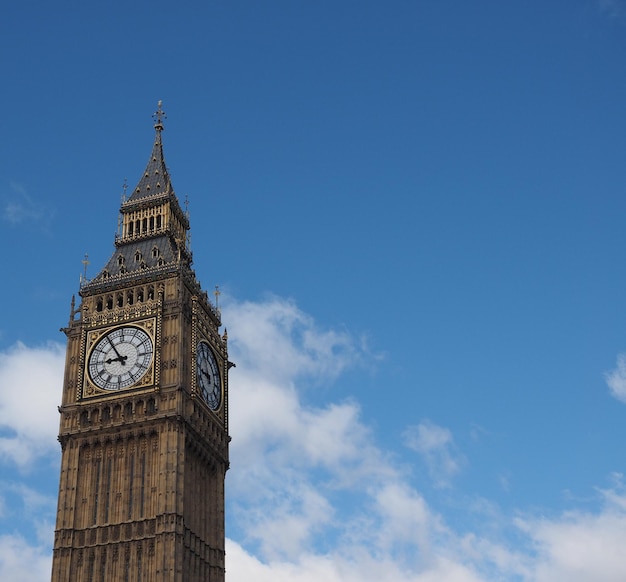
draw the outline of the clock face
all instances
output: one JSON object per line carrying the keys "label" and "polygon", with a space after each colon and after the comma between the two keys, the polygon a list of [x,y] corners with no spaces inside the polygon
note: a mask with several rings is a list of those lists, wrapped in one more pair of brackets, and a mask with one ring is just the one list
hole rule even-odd
{"label": "clock face", "polygon": [[92,350],[88,362],[89,376],[94,384],[100,388],[107,390],[119,390],[127,388],[138,382],[148,370],[152,361],[153,353],[153,346],[149,335],[143,330],[137,327],[126,326],[117,328],[105,334],[96,344]]}
{"label": "clock face", "polygon": [[218,365],[215,357],[207,342],[202,341],[198,343],[197,352],[197,380],[198,390],[211,409],[216,411],[219,407],[221,402],[221,384]]}

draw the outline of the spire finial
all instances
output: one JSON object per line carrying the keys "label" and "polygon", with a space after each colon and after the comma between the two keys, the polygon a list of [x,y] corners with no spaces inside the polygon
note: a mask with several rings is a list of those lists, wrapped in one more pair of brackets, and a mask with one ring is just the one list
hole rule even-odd
{"label": "spire finial", "polygon": [[215,299],[215,307],[219,314],[219,297],[221,294],[220,290],[219,289],[219,285],[215,285],[215,289],[214,293]]}
{"label": "spire finial", "polygon": [[80,279],[81,284],[87,282],[87,268],[90,263],[88,259],[88,255],[86,252],[82,261],[81,261],[83,265],[84,269],[84,273],[82,274]]}
{"label": "spire finial", "polygon": [[154,126],[158,133],[164,129],[163,120],[167,118],[165,113],[162,108],[162,100],[158,100],[158,107],[157,111],[153,115],[153,119],[156,121]]}

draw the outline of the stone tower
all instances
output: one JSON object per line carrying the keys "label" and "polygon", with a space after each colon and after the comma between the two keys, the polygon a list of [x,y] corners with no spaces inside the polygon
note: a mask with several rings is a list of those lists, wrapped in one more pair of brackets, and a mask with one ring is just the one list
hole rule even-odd
{"label": "stone tower", "polygon": [[163,158],[162,138],[164,114],[160,102],[155,117],[155,140],[148,163],[135,188],[121,204],[121,218],[113,255],[95,278],[81,281],[79,307],[72,301],[70,321],[64,331],[68,341],[60,417],[61,469],[51,582],[224,582],[224,480],[228,465],[228,376],[227,333],[220,334],[220,313],[202,289],[191,266],[192,258],[188,243],[189,219],[178,202]]}

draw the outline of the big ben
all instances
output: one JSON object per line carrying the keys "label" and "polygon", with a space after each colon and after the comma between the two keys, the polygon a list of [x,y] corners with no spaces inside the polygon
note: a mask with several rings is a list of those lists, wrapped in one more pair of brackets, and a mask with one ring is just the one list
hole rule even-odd
{"label": "big ben", "polygon": [[223,582],[225,573],[224,482],[228,464],[228,379],[227,332],[221,333],[221,315],[195,277],[188,240],[189,218],[177,199],[165,164],[162,141],[164,114],[160,104],[155,116],[155,137],[149,161],[135,188],[123,199],[113,255],[94,279],[81,281],[79,306],[72,301],[70,320],[66,328],[67,350],[60,416],[61,467],[51,582]]}

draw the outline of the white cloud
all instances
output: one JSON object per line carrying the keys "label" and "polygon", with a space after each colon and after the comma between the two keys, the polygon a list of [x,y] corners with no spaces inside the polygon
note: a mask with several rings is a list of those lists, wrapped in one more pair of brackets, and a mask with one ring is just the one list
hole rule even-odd
{"label": "white cloud", "polygon": [[626,496],[621,492],[612,490],[601,492],[606,503],[601,511],[597,513],[574,511],[568,512],[554,519],[520,519],[517,524],[531,539],[536,549],[536,555],[531,579],[537,582],[550,582],[556,580],[568,580],[568,582],[592,582],[598,580],[605,582],[621,582],[626,579],[626,562],[624,558],[623,541],[626,536]]}
{"label": "white cloud", "polygon": [[429,473],[436,486],[441,487],[448,486],[452,477],[459,472],[465,461],[464,457],[457,451],[452,434],[449,429],[440,426],[427,419],[417,425],[408,427],[404,433],[405,442],[406,446],[422,455],[427,465]]}
{"label": "white cloud", "polygon": [[252,579],[256,582],[318,582],[322,580],[326,582],[479,582],[483,580],[469,569],[458,563],[443,558],[434,563],[429,570],[419,573],[405,570],[392,560],[385,557],[376,558],[365,552],[351,556],[347,556],[340,553],[322,554],[304,553],[295,561],[264,562],[247,552],[242,546],[231,540],[227,540],[227,581],[232,582],[248,582]]}
{"label": "white cloud", "polygon": [[37,545],[30,545],[21,535],[0,535],[0,580],[15,582],[46,582],[50,580],[51,570],[51,556],[49,546],[45,544]]}
{"label": "white cloud", "polygon": [[626,353],[618,355],[615,369],[605,374],[605,378],[608,386],[613,397],[621,401],[626,403]]}
{"label": "white cloud", "polygon": [[298,309],[294,302],[276,297],[263,302],[226,303],[224,320],[227,321],[237,359],[245,360],[249,369],[257,375],[267,381],[284,382],[308,375],[319,381],[330,381],[337,377],[345,368],[355,363],[360,358],[360,351],[354,339],[347,332],[332,330],[320,330],[310,316]]}
{"label": "white cloud", "polygon": [[25,188],[21,184],[15,183],[10,183],[11,192],[4,204],[2,215],[5,221],[15,225],[25,222],[38,222],[43,220],[50,216],[50,211],[38,203],[27,193]]}
{"label": "white cloud", "polygon": [[58,417],[54,412],[60,403],[64,361],[64,348],[57,344],[50,344],[40,347],[32,348],[18,343],[4,352],[0,352],[0,429],[2,433],[0,440],[0,459],[8,459],[25,469],[37,459],[59,449],[56,440],[59,428]]}

